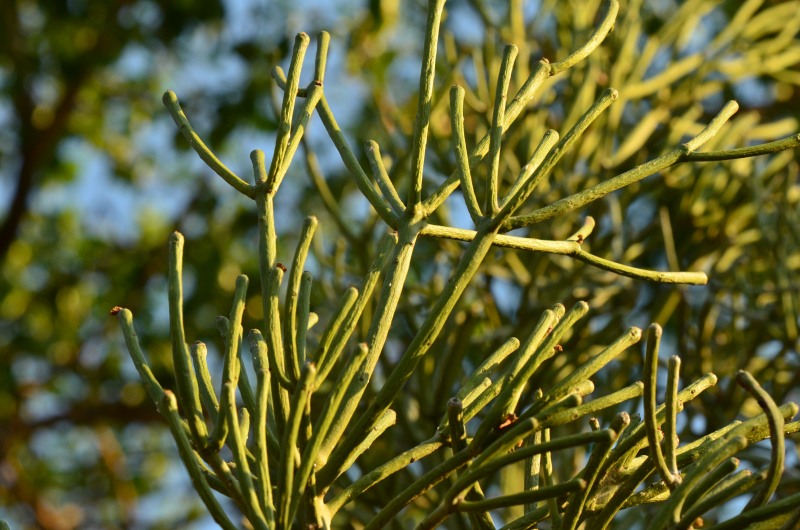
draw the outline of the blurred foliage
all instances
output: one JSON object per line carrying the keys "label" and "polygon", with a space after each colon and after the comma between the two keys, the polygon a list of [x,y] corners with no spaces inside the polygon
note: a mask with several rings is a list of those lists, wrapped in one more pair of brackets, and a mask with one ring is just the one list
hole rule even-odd
{"label": "blurred foliage", "polygon": [[[156,1],[44,2],[13,0],[0,7],[0,174],[4,201],[0,229],[0,516],[26,528],[177,528],[206,515],[184,481],[181,500],[153,521],[170,481],[172,442],[141,387],[107,310],[119,303],[134,309],[144,344],[164,386],[173,388],[165,305],[166,235],[176,227],[186,234],[187,336],[213,343],[213,318],[227,309],[236,273],[256,274],[251,207],[225,193],[178,137],[157,99],[164,88],[176,88],[201,135],[234,167],[249,167],[246,154],[274,130],[276,90],[268,75],[272,66],[285,63],[292,32],[326,29],[334,34],[326,93],[354,145],[372,137],[380,142],[390,173],[404,196],[424,13],[416,3],[374,0],[364,10],[345,2],[298,11],[280,1],[250,6],[245,16],[234,17],[237,4]],[[682,440],[691,440],[757,408],[732,381],[737,369],[749,369],[778,403],[798,399],[800,372],[800,155],[797,150],[768,157],[677,166],[553,222],[524,229],[533,237],[565,239],[591,214],[599,225],[586,244],[595,254],[646,268],[706,271],[712,280],[704,288],[652,285],[599,271],[568,259],[503,250],[487,261],[479,283],[464,296],[445,333],[412,378],[392,436],[411,444],[438,423],[458,374],[437,369],[437,358],[459,359],[468,368],[509,335],[523,336],[546,307],[585,298],[593,308],[589,323],[578,328],[546,373],[563,375],[597,351],[577,346],[610,343],[625,327],[659,321],[665,328],[665,354],[680,353],[687,382],[713,369],[722,382],[686,409]],[[723,149],[781,138],[800,129],[800,2],[644,1],[623,2],[616,30],[587,62],[549,81],[531,110],[507,135],[500,174],[515,175],[546,128],[566,130],[605,87],[617,87],[621,98],[530,199],[542,206],[657,156],[699,130],[730,98],[738,99],[741,110],[706,149]],[[426,177],[433,185],[453,170],[447,92],[454,81],[466,87],[468,144],[487,132],[502,44],[509,41],[521,47],[512,94],[541,56],[557,61],[592,31],[596,2],[510,1],[498,7],[488,1],[451,1],[447,6]],[[368,267],[380,227],[313,121],[308,142],[339,211],[326,215],[310,169],[297,164],[289,174],[293,189],[278,206],[279,256],[289,256],[300,224],[297,212],[320,216],[312,307],[318,312]],[[427,295],[437,292],[462,247],[451,241],[421,240],[411,277],[413,293],[401,301],[401,318],[389,338],[400,347],[424,314]],[[628,356],[596,383],[615,389],[628,385],[642,371],[637,356]],[[789,460],[781,493],[798,491],[797,457]],[[449,202],[439,212],[465,227],[465,213]],[[367,509],[377,491],[357,502],[350,515]],[[769,455],[757,447],[748,450],[753,462],[762,463]],[[379,495],[393,495],[388,483]]]}

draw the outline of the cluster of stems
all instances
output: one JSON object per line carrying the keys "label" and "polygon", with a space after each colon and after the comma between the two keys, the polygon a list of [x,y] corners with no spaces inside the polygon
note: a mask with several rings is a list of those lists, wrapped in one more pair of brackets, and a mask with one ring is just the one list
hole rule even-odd
{"label": "cluster of stems", "polygon": [[[157,382],[139,345],[129,310],[116,308],[131,355],[151,398],[168,422],[195,488],[217,523],[227,530],[240,527],[213,491],[227,496],[250,527],[258,529],[327,528],[362,494],[417,462],[430,463],[401,493],[375,509],[365,527],[384,528],[403,508],[436,487],[439,494],[417,528],[435,528],[456,514],[464,514],[475,528],[531,529],[544,520],[561,529],[609,527],[619,510],[647,503],[662,503],[650,528],[690,528],[702,514],[742,492],[759,487],[744,512],[720,528],[783,516],[800,502],[798,495],[769,504],[783,470],[784,433],[798,431],[796,404],[777,406],[746,371],[738,379],[764,409],[764,413],[679,447],[675,417],[685,404],[717,382],[711,373],[678,391],[680,360],[670,358],[665,403],[657,406],[656,389],[660,327],[648,329],[643,381],[587,401],[594,388],[591,377],[642,339],[641,329],[632,328],[551,388],[531,389],[529,382],[548,359],[564,354],[560,342],[590,309],[581,301],[568,310],[559,304],[544,312],[534,329],[521,340],[512,336],[463,379],[457,393],[442,406],[442,421],[431,436],[373,469],[345,474],[397,420],[393,407],[493,246],[564,255],[630,277],[665,283],[705,284],[703,272],[661,272],[641,269],[596,256],[581,247],[595,226],[591,218],[566,240],[543,240],[504,233],[565,214],[675,164],[756,156],[799,146],[800,137],[726,151],[698,152],[738,109],[731,101],[699,134],[655,159],[542,208],[520,212],[537,187],[576,144],[595,119],[618,100],[618,91],[608,88],[565,133],[548,130],[510,186],[501,186],[500,159],[504,133],[522,114],[545,80],[577,65],[594,51],[613,27],[618,9],[616,0],[606,2],[598,25],[583,46],[556,62],[541,60],[513,97],[508,94],[518,49],[506,45],[497,81],[489,133],[470,149],[464,133],[464,89],[455,85],[449,92],[456,169],[426,197],[423,182],[441,21],[445,0],[430,0],[411,153],[411,179],[404,199],[390,178],[376,141],[365,145],[370,171],[364,170],[337,123],[323,89],[329,36],[319,34],[312,83],[300,88],[299,79],[310,37],[301,33],[296,37],[288,73],[276,68],[273,73],[283,97],[275,146],[269,165],[263,151],[252,152],[253,185],[226,167],[199,138],[171,91],[163,100],[183,135],[209,167],[241,194],[255,201],[259,236],[258,256],[263,322],[244,336],[243,317],[249,278],[239,275],[229,316],[217,318],[224,349],[222,374],[210,375],[203,342],[188,343],[184,333],[182,276],[183,236],[176,232],[170,239],[169,312],[176,389],[167,391]],[[304,269],[318,219],[307,217],[289,268],[278,262],[273,202],[314,112],[318,115],[354,182],[389,229],[360,285],[346,289],[332,313],[321,319],[310,308],[312,275]],[[378,391],[366,404],[363,397],[387,343],[420,235],[467,242],[457,265]],[[459,186],[475,230],[433,224],[431,216]],[[770,437],[773,453],[766,473],[735,472],[737,451]],[[524,481],[517,492],[487,498],[485,485],[508,466],[524,466]],[[586,464],[568,480],[557,480],[553,465],[554,455],[577,451]],[[604,429],[594,416],[642,398],[644,402],[643,420],[622,411]],[[351,340],[368,304],[376,300],[363,343]],[[589,431],[557,437],[555,427],[588,419]],[[479,198],[472,171],[482,162],[486,168]],[[523,506],[523,515],[506,521],[503,508]],[[241,367],[251,361],[256,381]]]}

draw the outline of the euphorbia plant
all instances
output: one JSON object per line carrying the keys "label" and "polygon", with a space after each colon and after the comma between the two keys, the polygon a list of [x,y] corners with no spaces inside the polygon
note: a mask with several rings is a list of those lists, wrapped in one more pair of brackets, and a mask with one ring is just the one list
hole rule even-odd
{"label": "euphorbia plant", "polygon": [[[173,92],[164,94],[164,103],[187,140],[209,167],[240,193],[254,201],[258,231],[258,261],[263,320],[245,336],[244,309],[250,279],[239,275],[230,313],[216,322],[225,348],[222,374],[209,374],[204,343],[189,344],[184,333],[182,271],[184,239],[177,231],[170,239],[169,293],[170,327],[176,388],[166,391],[151,373],[137,340],[130,310],[116,308],[131,356],[161,414],[167,419],[192,482],[215,520],[224,528],[273,528],[386,527],[394,522],[411,520],[420,528],[432,528],[465,518],[476,528],[533,528],[544,521],[562,529],[611,527],[619,510],[659,503],[650,528],[690,528],[704,513],[746,490],[756,491],[744,512],[719,526],[740,527],[750,521],[783,520],[800,502],[798,495],[771,502],[783,469],[784,434],[798,430],[795,403],[778,407],[746,371],[737,378],[765,412],[680,446],[675,417],[688,401],[717,383],[711,372],[679,390],[679,359],[670,359],[664,404],[657,406],[657,376],[661,329],[656,323],[648,328],[643,379],[625,387],[596,389],[590,378],[641,340],[642,331],[634,326],[563,376],[537,388],[532,385],[551,360],[572,354],[561,345],[590,309],[584,301],[567,308],[556,302],[520,337],[509,336],[496,347],[486,347],[477,366],[460,363],[458,356],[441,360],[456,386],[433,390],[453,396],[434,405],[440,418],[432,430],[410,443],[393,435],[395,429],[420,427],[394,424],[409,419],[405,389],[424,359],[430,359],[448,321],[493,248],[564,255],[616,274],[653,282],[702,285],[708,280],[704,272],[664,272],[643,269],[592,254],[584,244],[596,225],[590,216],[564,240],[537,239],[507,232],[564,215],[676,164],[736,159],[773,153],[800,146],[800,136],[729,150],[699,151],[720,131],[739,106],[731,100],[704,128],[658,157],[532,211],[529,199],[565,156],[578,149],[592,125],[626,90],[607,89],[563,131],[547,130],[511,179],[501,172],[505,132],[529,112],[529,104],[550,79],[581,65],[601,44],[616,23],[618,2],[604,2],[596,27],[582,45],[552,62],[542,58],[509,98],[519,48],[507,44],[500,63],[487,133],[470,148],[465,131],[465,88],[457,84],[448,90],[453,168],[451,174],[432,187],[426,169],[444,0],[430,1],[405,195],[390,175],[377,142],[369,141],[363,149],[370,169],[365,170],[337,123],[324,91],[329,35],[318,35],[313,80],[301,89],[300,76],[310,38],[301,32],[295,41],[288,73],[276,68],[272,74],[283,93],[277,137],[270,162],[260,150],[252,151],[253,184],[238,176],[217,158],[194,131]],[[362,282],[343,291],[325,315],[312,312],[312,275],[304,271],[318,220],[308,216],[288,266],[279,262],[274,203],[313,114],[317,114],[352,179],[387,228]],[[424,304],[425,310],[393,357],[389,355],[388,334],[398,319],[412,268],[429,266],[415,261],[415,244],[427,237],[465,242],[445,283]],[[765,472],[739,471],[735,453],[768,437],[773,452]],[[437,223],[437,211],[458,188],[475,229],[464,229]],[[593,416],[618,411],[642,397],[645,405],[640,417],[621,410],[604,426]],[[512,468],[521,478],[511,492],[500,476]],[[553,462],[570,465],[570,478],[559,476]],[[231,499],[233,506],[223,508],[212,489]],[[379,366],[381,386],[373,391],[369,385]],[[241,363],[252,363],[256,381],[249,378]],[[360,342],[352,340],[360,325],[366,330]],[[375,464],[372,452],[390,456]]]}

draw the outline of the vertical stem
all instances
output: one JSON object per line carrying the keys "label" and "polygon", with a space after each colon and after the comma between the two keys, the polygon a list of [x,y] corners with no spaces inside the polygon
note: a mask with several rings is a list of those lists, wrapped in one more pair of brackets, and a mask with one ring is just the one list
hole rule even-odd
{"label": "vertical stem", "polygon": [[[552,460],[552,454],[550,450],[543,454],[543,465],[541,471],[541,476],[544,487],[551,487],[555,484],[554,471]],[[550,497],[547,501],[547,507],[550,513],[552,525],[553,528],[561,528],[562,524],[562,518],[558,508],[558,501]],[[542,429],[542,443],[547,444],[550,440],[550,429]]]}
{"label": "vertical stem", "polygon": [[656,397],[659,348],[662,334],[662,327],[656,323],[649,325],[647,337],[646,352],[643,378],[645,386],[644,397],[644,419],[650,456],[663,480],[673,489],[677,481],[668,467],[663,455],[659,433],[658,420],[656,416],[656,408],[657,404]]}
{"label": "vertical stem", "polygon": [[310,216],[304,221],[295,253],[292,262],[287,290],[284,303],[284,322],[283,331],[285,350],[285,367],[293,371],[293,380],[299,379],[301,362],[298,355],[298,345],[297,341],[298,331],[298,302],[303,270],[314,233],[318,223],[316,217]]}
{"label": "vertical stem", "polygon": [[766,415],[769,424],[771,443],[771,460],[764,486],[748,502],[746,509],[762,506],[767,503],[776,490],[783,472],[785,459],[784,418],[774,401],[749,372],[740,369],[737,375],[737,382],[753,396]]}
{"label": "vertical stem", "polygon": [[337,348],[336,337],[339,336],[339,330],[346,322],[353,306],[358,298],[359,291],[354,287],[351,286],[345,291],[320,338],[318,344],[313,360],[317,366],[317,374],[315,387],[319,387],[335,364],[336,356],[332,354]]}
{"label": "vertical stem", "polygon": [[278,126],[278,133],[272,160],[270,165],[269,174],[275,178],[284,166],[284,160],[290,137],[295,100],[298,91],[300,74],[304,57],[310,40],[307,34],[299,33],[295,38],[283,100],[281,108],[281,113]]}
{"label": "vertical stem", "polygon": [[279,432],[282,431],[289,413],[288,395],[287,390],[294,389],[294,382],[287,375],[283,350],[283,344],[280,321],[279,298],[279,292],[284,273],[284,269],[280,266],[274,266],[267,279],[266,290],[266,298],[264,302],[267,326],[266,333],[272,385],[273,401]]}
{"label": "vertical stem", "polygon": [[310,301],[312,282],[312,277],[310,273],[305,271],[301,278],[297,324],[296,346],[297,350],[296,356],[301,364],[305,362],[307,357],[306,350],[306,337],[309,326],[310,305]]}
{"label": "vertical stem", "polygon": [[293,484],[295,477],[295,455],[298,448],[298,442],[299,432],[306,409],[306,404],[310,396],[312,383],[316,372],[314,363],[306,363],[303,367],[300,380],[292,396],[286,428],[282,440],[278,474],[278,510],[279,528],[286,529],[290,528],[292,512],[291,508],[293,495]]}
{"label": "vertical stem", "polygon": [[519,49],[513,44],[505,47],[497,84],[490,137],[489,156],[489,170],[487,192],[484,209],[488,215],[494,215],[498,208],[498,200],[499,170],[501,143],[505,118],[505,109],[509,84],[514,62]]}
{"label": "vertical stem", "polygon": [[201,447],[205,444],[207,429],[202,412],[197,381],[185,337],[183,315],[182,271],[184,238],[179,232],[175,232],[170,236],[169,269],[169,298],[170,334],[172,345],[172,353],[178,393],[177,397],[187,417],[192,436],[196,444]]}
{"label": "vertical stem", "polygon": [[[225,350],[223,364],[223,373],[221,390],[224,390],[224,384],[229,383],[235,387],[238,382],[241,367],[238,350],[241,339],[241,322],[244,309],[248,279],[246,275],[240,275],[236,281],[236,288],[230,314],[227,339],[225,343]],[[230,398],[230,394],[221,392],[220,397],[221,401],[219,414],[208,444],[210,449],[215,452],[222,448],[233,425],[229,425],[224,411],[229,404],[225,401]]]}
{"label": "vertical stem", "polygon": [[[525,459],[524,476],[524,491],[533,491],[539,489],[539,479],[541,467],[541,452],[530,456]],[[542,443],[542,431],[538,431],[528,436],[525,441],[525,446],[530,447],[535,446]],[[536,508],[536,502],[527,502],[524,506],[524,512],[530,512]],[[538,392],[538,398],[541,398],[541,389]]]}
{"label": "vertical stem", "polygon": [[[463,411],[463,405],[460,399],[455,397],[448,400],[447,413],[451,444],[454,454],[463,450],[467,447],[466,438],[467,440]],[[469,512],[468,516],[472,524],[472,528],[482,530],[494,530],[495,528],[490,515],[487,511],[480,511],[476,512]],[[484,495],[479,483],[476,480],[465,496],[466,500],[479,501],[484,500]]]}
{"label": "vertical stem", "polygon": [[274,506],[272,498],[272,491],[269,470],[269,459],[267,435],[268,407],[268,400],[270,384],[269,364],[266,344],[264,340],[256,335],[257,330],[253,330],[249,336],[250,349],[253,359],[253,364],[256,374],[256,408],[254,420],[254,450],[257,466],[255,472],[258,479],[256,493],[263,513],[269,527],[274,529],[275,521]]}
{"label": "vertical stem", "polygon": [[[680,482],[680,475],[677,463],[678,438],[677,434],[678,382],[681,362],[678,356],[674,355],[670,357],[668,364],[668,373],[665,402],[665,412],[666,414],[664,426],[664,451],[667,467],[671,474],[675,479],[672,486]],[[668,487],[672,484],[668,483]]]}
{"label": "vertical stem", "polygon": [[[250,156],[253,167],[255,182],[255,198],[257,206],[257,219],[259,235],[259,247],[258,251],[259,265],[259,271],[264,319],[264,329],[268,334],[272,323],[270,319],[272,313],[271,308],[270,295],[272,280],[272,269],[276,259],[277,238],[274,221],[273,197],[275,192],[271,188],[265,164],[264,152],[255,149]],[[269,378],[273,397],[272,401],[278,432],[282,432],[285,424],[287,412],[287,403],[286,394],[279,381],[283,373],[275,369],[274,377]]]}
{"label": "vertical stem", "polygon": [[456,85],[451,88],[450,95],[450,105],[451,121],[454,150],[458,167],[457,171],[459,178],[465,203],[473,222],[477,225],[483,214],[478,203],[475,192],[470,167],[464,129],[463,100],[465,92],[463,88]]}
{"label": "vertical stem", "polygon": [[296,482],[292,496],[294,500],[290,507],[290,514],[294,514],[306,483],[314,467],[316,467],[318,452],[329,430],[332,423],[336,421],[337,412],[342,399],[353,378],[357,373],[361,364],[368,353],[368,348],[366,344],[362,343],[358,345],[358,350],[351,360],[345,365],[331,392],[324,401],[323,408],[315,424],[310,438],[304,450],[296,476]]}
{"label": "vertical stem", "polygon": [[434,86],[435,66],[439,32],[445,0],[429,0],[419,88],[419,98],[412,143],[411,185],[407,204],[409,209],[413,211],[421,200],[424,163]]}
{"label": "vertical stem", "polygon": [[330,40],[330,34],[325,31],[321,31],[317,37],[317,50],[315,58],[315,68],[314,79],[318,84],[323,85],[324,83],[324,77],[326,68],[327,58]]}
{"label": "vertical stem", "polygon": [[230,382],[226,382],[222,389],[224,408],[221,413],[225,414],[229,426],[230,438],[229,446],[233,455],[236,466],[236,475],[241,488],[247,512],[248,519],[256,529],[265,530],[267,526],[253,484],[245,448],[244,435],[240,428],[237,414],[235,394],[236,386]]}
{"label": "vertical stem", "polygon": [[219,406],[217,398],[213,388],[212,382],[207,363],[207,347],[203,342],[197,341],[190,346],[191,355],[195,371],[198,377],[201,402],[211,418],[212,422],[216,422],[219,410]]}

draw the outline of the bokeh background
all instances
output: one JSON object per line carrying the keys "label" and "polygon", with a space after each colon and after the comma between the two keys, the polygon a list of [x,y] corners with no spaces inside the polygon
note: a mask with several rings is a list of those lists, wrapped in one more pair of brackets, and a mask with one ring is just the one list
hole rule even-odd
{"label": "bokeh background", "polygon": [[[174,443],[139,382],[109,309],[118,304],[132,309],[143,344],[164,387],[171,387],[166,304],[166,241],[177,228],[186,235],[187,335],[214,343],[214,316],[225,312],[237,273],[256,271],[254,207],[214,176],[189,149],[159,101],[164,90],[175,89],[197,131],[232,169],[247,177],[251,149],[272,150],[278,92],[269,73],[276,64],[285,66],[295,32],[330,31],[332,40],[325,92],[357,152],[365,139],[378,139],[400,189],[405,184],[425,2],[392,0],[57,1],[7,0],[0,5],[0,517],[14,528],[209,528],[210,522],[175,457]],[[448,339],[436,347],[407,392],[421,417],[406,423],[439,422],[453,380],[436,371],[436,355],[461,355],[467,365],[509,335],[529,326],[546,306],[586,299],[594,315],[573,337],[575,357],[550,366],[551,373],[562,373],[630,326],[657,321],[666,328],[664,353],[682,355],[685,381],[714,370],[721,383],[682,415],[685,440],[758,410],[730,378],[740,368],[751,370],[778,402],[800,399],[800,150],[757,159],[676,167],[567,216],[523,231],[536,237],[565,238],[591,213],[599,223],[588,244],[597,255],[648,268],[707,271],[712,281],[705,287],[650,285],[598,271],[570,260],[509,251],[495,254],[455,315]],[[532,198],[532,207],[555,200],[657,156],[701,129],[728,99],[737,98],[742,109],[708,148],[723,149],[778,139],[800,131],[800,2],[623,1],[616,29],[589,62],[548,83],[524,120],[510,131],[502,164],[509,176],[523,164],[547,126],[564,132],[606,86],[615,86],[622,98]],[[467,86],[469,141],[486,131],[503,42],[515,42],[521,50],[513,91],[540,57],[562,58],[588,36],[595,20],[597,2],[451,0],[447,8],[426,177],[431,186],[452,170],[446,93],[452,82]],[[314,212],[322,222],[312,262],[319,276],[313,299],[319,312],[370,262],[374,242],[384,230],[354,188],[319,122],[313,119],[307,141],[278,198],[277,227],[287,257],[303,216]],[[434,241],[420,245],[409,296],[393,333],[398,342],[457,257],[460,244]],[[641,373],[635,354],[602,373],[600,384],[618,389]],[[780,494],[800,490],[797,446],[790,439],[788,466]],[[452,199],[440,211],[440,221],[468,227],[463,207]],[[747,453],[754,466],[769,460],[768,443]],[[441,384],[434,393],[423,383],[431,377]],[[416,430],[407,427],[395,436],[413,438]]]}

